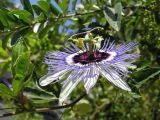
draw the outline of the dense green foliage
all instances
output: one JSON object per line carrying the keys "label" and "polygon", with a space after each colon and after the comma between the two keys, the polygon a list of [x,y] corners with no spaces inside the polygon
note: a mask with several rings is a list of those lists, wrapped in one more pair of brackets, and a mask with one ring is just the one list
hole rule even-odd
{"label": "dense green foliage", "polygon": [[[18,120],[22,118],[25,120],[36,120],[44,119],[49,120],[49,116],[58,120],[61,116],[63,120],[74,119],[78,119],[82,120],[86,119],[109,120],[123,120],[127,119],[132,120],[142,120],[156,120],[160,119],[160,91],[159,87],[160,83],[160,9],[160,0],[137,0],[133,1],[125,0],[120,1],[116,0],[81,0],[81,3],[77,0],[63,0],[54,2],[51,0],[37,0],[37,4],[32,5],[29,0],[20,0],[23,7],[21,10],[14,7],[14,4],[6,0],[4,0],[3,4],[0,3],[0,96],[2,108],[16,108],[9,110],[4,110],[8,112],[19,111],[24,110],[24,112],[13,117]],[[34,112],[25,112],[37,108],[45,108],[57,105],[58,98],[61,88],[61,84],[57,83],[43,87],[39,86],[38,81],[47,71],[47,66],[43,63],[46,52],[53,50],[63,50],[64,43],[71,35],[89,30],[96,27],[101,27],[105,30],[99,31],[97,30],[94,34],[97,36],[103,36],[103,38],[110,38],[115,40],[116,44],[122,43],[128,41],[137,41],[139,45],[136,51],[140,56],[135,63],[138,67],[133,70],[127,81],[132,89],[132,92],[126,92],[111,85],[106,79],[102,78],[99,79],[96,85],[87,96],[80,100],[77,104],[70,108],[61,109],[53,111],[40,113]],[[79,85],[70,96],[70,101],[65,101],[68,103],[77,98],[85,92],[83,85]]]}

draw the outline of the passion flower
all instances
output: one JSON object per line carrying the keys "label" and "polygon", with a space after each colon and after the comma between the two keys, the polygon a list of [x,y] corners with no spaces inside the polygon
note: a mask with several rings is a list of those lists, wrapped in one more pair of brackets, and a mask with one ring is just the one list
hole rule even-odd
{"label": "passion flower", "polygon": [[[99,76],[101,75],[116,86],[127,91],[131,91],[130,87],[127,84],[124,80],[124,78],[128,76],[129,70],[127,69],[131,66],[134,66],[131,61],[138,57],[134,54],[128,54],[127,52],[132,50],[136,48],[137,43],[135,42],[124,43],[123,45],[119,45],[119,47],[116,47],[114,43],[110,43],[109,40],[105,40],[105,41],[103,45],[100,49],[93,49],[91,52],[89,48],[90,46],[87,44],[84,45],[83,49],[78,48],[76,45],[71,42],[70,45],[72,46],[65,48],[65,52],[59,51],[53,51],[48,53],[45,57],[45,62],[48,66],[48,74],[42,77],[39,82],[41,86],[45,86],[51,83],[60,82],[63,84],[62,89],[62,94],[60,94],[60,98],[66,98],[72,91],[80,82],[84,82],[84,86],[87,93],[89,93],[90,89],[95,85],[97,81]],[[69,74],[66,80],[61,81],[61,79],[64,75]]]}

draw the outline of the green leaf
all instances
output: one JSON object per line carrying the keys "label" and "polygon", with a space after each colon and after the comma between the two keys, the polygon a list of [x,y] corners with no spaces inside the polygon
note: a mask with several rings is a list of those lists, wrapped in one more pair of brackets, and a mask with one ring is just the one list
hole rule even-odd
{"label": "green leaf", "polygon": [[48,93],[38,89],[32,88],[27,87],[27,88],[24,89],[24,95],[28,97],[28,98],[35,99],[49,100],[52,100],[59,99],[57,98],[52,94]]}
{"label": "green leaf", "polygon": [[17,96],[24,86],[27,79],[28,80],[30,76],[31,74],[32,76],[32,70],[33,72],[34,67],[30,62],[30,53],[27,49],[26,44],[25,46],[24,41],[20,40],[22,41],[20,41],[16,44],[13,46],[12,55],[12,66],[13,82],[12,80],[13,94],[15,96]]}
{"label": "green leaf", "polygon": [[75,112],[80,115],[84,115],[91,111],[92,110],[91,106],[89,102],[85,100],[82,100],[73,107],[74,111]]}
{"label": "green leaf", "polygon": [[158,75],[160,75],[160,68],[158,69],[157,70],[157,71],[151,74],[141,82],[140,83],[138,86],[142,86],[144,84],[149,80],[153,78]]}
{"label": "green leaf", "polygon": [[33,12],[32,7],[29,0],[21,0],[21,2],[25,10],[26,10],[32,14],[32,16],[34,16]]}
{"label": "green leaf", "polygon": [[33,72],[35,68],[34,63],[33,65],[30,61],[30,65],[29,63],[27,71],[26,73],[24,81],[25,79],[25,83],[23,84],[28,84],[28,83],[32,76]]}
{"label": "green leaf", "polygon": [[5,85],[1,83],[0,84],[0,96],[10,98],[14,97],[12,95],[12,94],[11,90]]}
{"label": "green leaf", "polygon": [[142,97],[142,96],[138,94],[133,92],[129,92],[130,95],[134,98],[138,98]]}
{"label": "green leaf", "polygon": [[120,3],[118,3],[114,6],[115,12],[117,15],[117,21],[118,31],[119,31],[121,26],[122,12],[122,4]]}
{"label": "green leaf", "polygon": [[20,41],[16,44],[13,46],[12,51],[12,61],[11,62],[12,66],[14,66],[19,56],[23,54],[23,53],[27,51],[27,48],[23,41],[22,40]]}
{"label": "green leaf", "polygon": [[23,80],[22,76],[15,76],[17,77],[13,79],[12,83],[13,91],[12,92],[13,96],[17,96],[23,87],[23,83],[24,79]]}
{"label": "green leaf", "polygon": [[22,76],[23,78],[26,74],[29,66],[30,59],[29,61],[30,56],[30,52],[25,52],[23,53],[18,57],[16,62],[14,66],[15,67],[16,75],[17,73],[19,77]]}
{"label": "green leaf", "polygon": [[86,4],[85,7],[86,10],[100,10],[100,9],[97,5],[93,4]]}
{"label": "green leaf", "polygon": [[45,20],[45,16],[46,16],[43,12],[38,15],[40,16],[37,16],[36,21],[40,22],[44,22]]}
{"label": "green leaf", "polygon": [[49,6],[48,2],[41,0],[39,0],[38,3],[41,9],[45,12],[49,12],[50,8],[50,4]]}
{"label": "green leaf", "polygon": [[[47,33],[52,26],[51,27],[50,23],[46,23],[48,22],[44,23],[44,28],[40,31],[38,35],[40,39],[43,39],[46,34],[47,36]],[[47,25],[46,26],[46,24],[47,24]]]}
{"label": "green leaf", "polygon": [[43,15],[47,16],[45,12],[44,12],[42,8],[37,5],[32,5],[33,8],[36,14],[39,15],[43,13]]}
{"label": "green leaf", "polygon": [[36,14],[39,15],[41,12],[42,14],[42,9],[38,6],[36,5],[32,5],[33,8]]}
{"label": "green leaf", "polygon": [[137,71],[132,74],[132,77],[136,80],[137,84],[137,86],[136,84],[137,88],[139,88],[148,83],[149,82],[150,83],[153,79],[154,81],[154,77],[158,76],[160,73],[160,68],[157,67],[153,68],[155,67],[151,68],[148,68]]}
{"label": "green leaf", "polygon": [[60,4],[58,4],[62,10],[64,14],[65,12],[66,14],[69,4],[69,0],[62,0],[62,1],[58,3]]}
{"label": "green leaf", "polygon": [[16,63],[19,56],[23,54],[23,53],[27,51],[27,48],[22,40],[22,38],[18,43],[13,46],[12,53],[12,59],[11,64],[12,74],[14,78],[16,75],[15,67],[14,67]]}
{"label": "green leaf", "polygon": [[13,14],[19,19],[26,23],[31,24],[32,22],[32,18],[31,20],[32,16],[31,18],[32,14],[31,13],[25,10],[18,10],[10,12]]}
{"label": "green leaf", "polygon": [[0,20],[3,25],[3,26],[8,27],[9,25],[6,15],[4,11],[0,9]]}
{"label": "green leaf", "polygon": [[4,27],[1,21],[0,22],[0,30],[4,30]]}
{"label": "green leaf", "polygon": [[57,16],[61,14],[63,13],[57,9],[54,5],[50,4],[51,12]]}
{"label": "green leaf", "polygon": [[9,16],[7,16],[8,20],[13,22],[17,24],[18,19],[12,12],[8,12],[8,14],[7,15]]}
{"label": "green leaf", "polygon": [[14,27],[13,24],[17,24],[17,20],[18,20],[15,15],[12,14],[8,9],[2,8],[1,11],[2,9],[4,13],[8,22],[10,28]]}
{"label": "green leaf", "polygon": [[143,60],[139,61],[136,61],[135,63],[137,67],[137,71],[142,70],[147,67],[150,66],[152,62],[149,60]]}
{"label": "green leaf", "polygon": [[18,57],[14,66],[13,66],[15,70],[14,69],[15,73],[15,76],[12,82],[13,91],[13,95],[16,96],[17,96],[23,87],[23,85],[24,81],[29,69],[30,59],[30,52],[25,52],[23,53]]}
{"label": "green leaf", "polygon": [[2,40],[2,46],[4,50],[7,46],[8,40],[11,38],[12,34],[13,33],[10,33],[6,35]]}
{"label": "green leaf", "polygon": [[117,3],[114,8],[114,9],[107,6],[105,7],[104,11],[103,11],[106,18],[109,24],[117,31],[121,30],[120,29],[121,21],[122,7],[121,3]]}
{"label": "green leaf", "polygon": [[[3,12],[5,16],[5,21],[6,19],[5,23],[6,21],[8,25],[7,24],[8,28],[13,29],[11,28],[18,27],[16,26],[20,23],[20,19],[19,21],[18,18],[13,14],[12,13],[12,12],[4,8],[1,8],[1,9]],[[3,25],[4,24],[0,25],[0,27],[1,27],[5,26]],[[3,17],[0,17],[1,20],[2,18]],[[1,24],[1,21],[0,22]]]}
{"label": "green leaf", "polygon": [[51,0],[46,0],[46,2],[51,3]]}
{"label": "green leaf", "polygon": [[14,34],[11,40],[11,45],[13,45],[22,37],[24,37],[31,32],[32,32],[31,28],[28,26],[27,26],[23,28]]}

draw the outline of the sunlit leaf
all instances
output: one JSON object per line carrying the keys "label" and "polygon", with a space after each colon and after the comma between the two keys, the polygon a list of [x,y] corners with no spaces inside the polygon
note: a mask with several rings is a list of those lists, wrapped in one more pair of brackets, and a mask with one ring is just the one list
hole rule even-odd
{"label": "sunlit leaf", "polygon": [[5,85],[1,83],[0,84],[0,96],[5,97],[12,98],[13,97],[12,94],[11,90]]}
{"label": "sunlit leaf", "polygon": [[13,14],[12,13],[12,12],[5,8],[1,8],[1,9],[3,12],[5,16],[5,18],[8,20],[5,22],[9,22],[8,23],[9,28],[11,28],[15,26],[15,24],[17,24],[19,22],[15,15]]}
{"label": "sunlit leaf", "polygon": [[29,66],[29,62],[31,62],[29,60],[30,56],[30,52],[25,52],[20,55],[19,56],[16,61],[15,65],[14,65],[16,73],[17,74],[20,76],[24,77],[25,76]]}
{"label": "sunlit leaf", "polygon": [[27,87],[27,88],[24,89],[24,95],[28,97],[28,98],[35,99],[49,100],[51,101],[52,100],[58,99],[52,94],[50,94],[39,89],[36,89]]}
{"label": "sunlit leaf", "polygon": [[106,18],[110,25],[117,31],[121,30],[120,29],[121,21],[122,7],[121,3],[117,3],[114,8],[111,8],[107,6],[105,7],[104,11],[103,11]]}
{"label": "sunlit leaf", "polygon": [[12,82],[13,92],[14,96],[17,96],[22,88],[23,88],[23,84],[25,79],[26,74],[27,75],[29,68],[28,68],[30,63],[30,59],[29,61],[30,56],[30,52],[25,52],[23,53],[18,57],[14,66],[13,66],[15,70],[15,76],[13,81]]}
{"label": "sunlit leaf", "polygon": [[48,2],[41,0],[39,0],[38,3],[41,9],[46,12],[49,12],[50,8],[50,4],[49,6]]}
{"label": "sunlit leaf", "polygon": [[19,56],[23,54],[23,52],[26,52],[27,50],[27,48],[23,41],[21,41],[19,42],[13,46],[12,53],[12,66],[15,65],[16,62]]}
{"label": "sunlit leaf", "polygon": [[69,0],[63,0],[58,3],[60,4],[58,4],[61,9],[62,9],[63,13],[66,13],[69,5]]}
{"label": "sunlit leaf", "polygon": [[100,10],[100,9],[97,5],[87,4],[86,6],[85,4],[85,9],[90,10]]}
{"label": "sunlit leaf", "polygon": [[31,13],[25,10],[18,10],[10,12],[13,14],[19,19],[25,22],[26,23],[31,24],[32,22],[32,18],[31,20],[32,16],[31,18],[32,14]]}
{"label": "sunlit leaf", "polygon": [[132,92],[130,93],[129,94],[134,98],[139,98],[143,96],[140,95]]}

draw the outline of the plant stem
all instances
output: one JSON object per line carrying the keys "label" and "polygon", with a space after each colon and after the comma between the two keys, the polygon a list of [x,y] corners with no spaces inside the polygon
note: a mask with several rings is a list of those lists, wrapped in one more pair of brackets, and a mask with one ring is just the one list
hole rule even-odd
{"label": "plant stem", "polygon": [[[48,108],[38,108],[29,110],[20,108],[17,108],[21,110],[19,111],[7,113],[0,115],[0,118],[12,116],[20,114],[26,112],[37,112],[37,113],[50,111],[53,110],[67,108],[71,107],[81,100],[81,99],[88,94],[85,93],[83,94],[75,100],[69,104],[64,105],[60,106],[55,106]],[[4,108],[0,110],[4,110],[6,109]],[[7,109],[13,109],[11,108],[5,108]]]}

